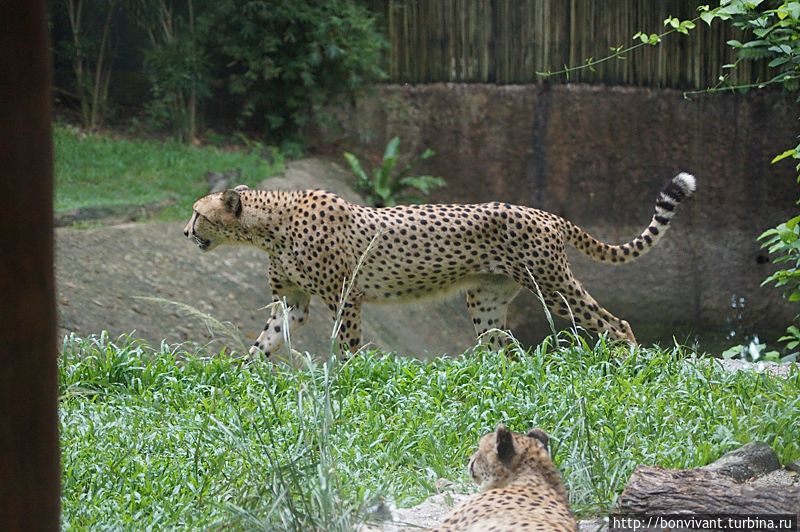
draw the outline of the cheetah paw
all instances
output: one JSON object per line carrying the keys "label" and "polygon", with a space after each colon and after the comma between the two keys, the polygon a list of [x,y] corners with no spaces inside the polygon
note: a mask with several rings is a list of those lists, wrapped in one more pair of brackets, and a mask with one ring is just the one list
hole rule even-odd
{"label": "cheetah paw", "polygon": [[254,357],[263,356],[269,357],[269,353],[262,349],[260,342],[255,342],[249,349],[249,354]]}

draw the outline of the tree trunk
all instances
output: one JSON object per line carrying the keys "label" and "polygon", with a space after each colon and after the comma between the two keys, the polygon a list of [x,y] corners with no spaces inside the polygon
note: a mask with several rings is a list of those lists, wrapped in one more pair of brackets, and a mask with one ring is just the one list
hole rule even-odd
{"label": "tree trunk", "polygon": [[[110,27],[112,21],[114,6],[114,0],[109,0],[107,9],[108,9],[103,28],[103,31],[97,55],[94,77],[91,94],[92,101],[91,106],[90,128],[95,129],[102,125],[107,105],[108,84],[110,80],[111,62],[109,40]],[[106,60],[110,62],[106,66]]]}
{"label": "tree trunk", "polygon": [[193,143],[197,135],[197,93],[196,89],[197,79],[197,61],[196,57],[197,51],[197,44],[194,23],[194,10],[192,0],[187,0],[188,10],[188,23],[190,38],[192,44],[191,49],[193,55],[192,60],[193,69],[192,76],[192,84],[190,90],[188,105],[188,142]]}
{"label": "tree trunk", "polygon": [[7,197],[0,212],[0,376],[0,521],[3,530],[59,530],[59,455],[57,425],[56,321],[53,268],[51,96],[50,59],[45,0],[10,0],[0,2],[0,19],[5,22],[0,38],[0,117],[0,186]]}
{"label": "tree trunk", "polygon": [[82,25],[83,0],[66,0],[66,4],[72,37],[74,50],[73,61],[73,70],[76,82],[76,92],[78,96],[81,108],[82,123],[84,127],[90,127],[91,123],[91,107],[86,88],[86,82],[84,74],[84,63]]}
{"label": "tree trunk", "polygon": [[632,475],[624,491],[618,500],[618,511],[622,514],[656,514],[660,515],[682,513],[719,514],[798,514],[800,510],[800,486],[761,486],[755,487],[737,483],[729,477],[719,473],[702,469],[675,470],[646,466],[638,466]]}

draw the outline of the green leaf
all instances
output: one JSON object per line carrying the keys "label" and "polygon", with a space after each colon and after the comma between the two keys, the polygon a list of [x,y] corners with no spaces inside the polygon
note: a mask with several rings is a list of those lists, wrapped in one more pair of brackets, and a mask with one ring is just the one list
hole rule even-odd
{"label": "green leaf", "polygon": [[[800,222],[800,216],[796,216],[788,220],[783,224],[781,225],[785,225],[788,229],[793,231],[797,227]],[[780,231],[780,226],[778,228]]]}
{"label": "green leaf", "polygon": [[746,48],[753,48],[767,46],[770,44],[768,40],[759,39],[757,40],[750,41],[744,44],[745,49]]}
{"label": "green leaf", "polygon": [[793,148],[787,150],[776,156],[772,159],[771,164],[773,164],[782,160],[789,157],[795,157],[797,152],[797,148]]}
{"label": "green leaf", "polygon": [[770,46],[767,50],[780,54],[785,54],[789,55],[793,51],[791,47],[785,44],[781,44],[781,45]]}
{"label": "green leaf", "polygon": [[419,157],[419,159],[424,160],[425,160],[435,155],[437,153],[432,149],[428,148],[423,151],[423,152]]}
{"label": "green leaf", "polygon": [[770,236],[774,236],[779,234],[777,229],[773,228],[772,228],[765,231],[760,235],[756,238],[759,240],[763,239]]}
{"label": "green leaf", "polygon": [[735,40],[728,40],[726,44],[727,44],[732,47],[737,48],[742,48],[743,46],[741,42],[737,40],[733,39]]}
{"label": "green leaf", "polygon": [[392,158],[396,158],[400,142],[400,138],[396,136],[391,138],[387,144],[383,157],[383,159]]}
{"label": "green leaf", "polygon": [[743,346],[737,345],[730,348],[724,351],[721,355],[723,359],[730,359],[742,356]]}
{"label": "green leaf", "polygon": [[710,26],[716,16],[715,12],[709,11],[705,11],[700,14],[700,17],[703,22]]}
{"label": "green leaf", "polygon": [[368,176],[364,170],[360,162],[356,156],[349,152],[345,151],[343,155],[349,165],[351,170],[356,176],[358,180],[363,182],[368,183],[370,180]]}
{"label": "green leaf", "polygon": [[[790,61],[792,59],[789,57],[778,57],[771,60],[768,64],[768,66],[772,68],[779,66],[786,63]],[[774,158],[772,162],[776,162]]]}
{"label": "green leaf", "polygon": [[376,172],[375,178],[376,186],[387,193],[391,193],[391,187],[392,173],[398,161],[397,155],[400,142],[400,138],[396,136],[391,138],[386,147],[383,157],[382,165]]}

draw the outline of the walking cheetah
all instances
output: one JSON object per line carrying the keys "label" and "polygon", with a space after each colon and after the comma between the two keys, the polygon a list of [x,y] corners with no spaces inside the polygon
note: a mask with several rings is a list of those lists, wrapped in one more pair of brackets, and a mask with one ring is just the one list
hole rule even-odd
{"label": "walking cheetah", "polygon": [[559,473],[552,461],[548,451],[549,436],[540,429],[533,429],[525,435],[510,431],[501,423],[495,430],[480,438],[478,449],[469,461],[469,473],[482,492],[471,497],[455,508],[433,532],[534,531],[577,532],[577,525],[570,510],[567,493]]}
{"label": "walking cheetah", "polygon": [[207,195],[197,201],[183,233],[206,252],[223,243],[249,244],[263,250],[270,256],[269,277],[274,301],[285,300],[286,317],[280,305],[273,305],[266,325],[249,352],[271,354],[284,343],[284,337],[306,321],[311,296],[321,297],[334,316],[339,316],[338,344],[342,351],[356,351],[361,343],[361,304],[412,299],[458,289],[465,290],[468,309],[477,334],[496,348],[505,344],[507,336],[492,330],[506,330],[507,307],[522,288],[541,293],[546,304],[556,314],[573,320],[588,330],[635,342],[629,323],[614,316],[598,304],[572,274],[564,247],[567,242],[593,259],[610,264],[629,263],[647,252],[664,236],[678,204],[695,191],[695,177],[682,172],[669,181],[658,196],[652,221],[640,235],[623,245],[610,245],[599,241],[566,219],[538,209],[501,203],[399,206],[387,208],[373,208],[352,204],[331,193],[318,190],[288,191],[249,190],[246,186]]}

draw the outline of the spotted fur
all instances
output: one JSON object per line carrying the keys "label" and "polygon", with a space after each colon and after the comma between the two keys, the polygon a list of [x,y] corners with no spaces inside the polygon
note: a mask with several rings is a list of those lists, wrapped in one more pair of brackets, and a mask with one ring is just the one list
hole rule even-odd
{"label": "spotted fur", "polygon": [[[657,198],[653,220],[639,236],[620,246],[600,242],[576,225],[556,215],[536,209],[502,203],[398,206],[378,209],[352,204],[333,194],[317,190],[287,192],[251,190],[244,186],[205,196],[195,203],[191,219],[183,232],[205,252],[222,243],[250,244],[270,255],[269,277],[274,300],[285,300],[288,313],[285,317],[279,305],[274,305],[263,331],[249,351],[270,354],[283,344],[284,336],[306,322],[311,295],[322,299],[335,317],[340,309],[339,346],[353,352],[361,345],[361,304],[413,299],[459,289],[466,292],[467,305],[477,334],[499,348],[507,336],[495,333],[506,329],[508,305],[523,288],[541,293],[550,310],[593,332],[606,332],[612,337],[636,342],[629,324],[600,307],[571,272],[564,246],[568,243],[595,260],[611,264],[629,263],[647,252],[664,236],[678,204],[695,191],[695,178],[683,172],[669,181]],[[282,330],[286,321],[291,331]]]}
{"label": "spotted fur", "polygon": [[433,532],[538,531],[577,532],[576,522],[570,510],[567,493],[561,477],[548,452],[548,435],[540,429],[534,429],[525,434],[511,432],[501,424],[496,430],[485,435],[480,440],[478,449],[469,461],[469,472],[474,481],[480,486],[481,493],[471,497],[455,508]]}

